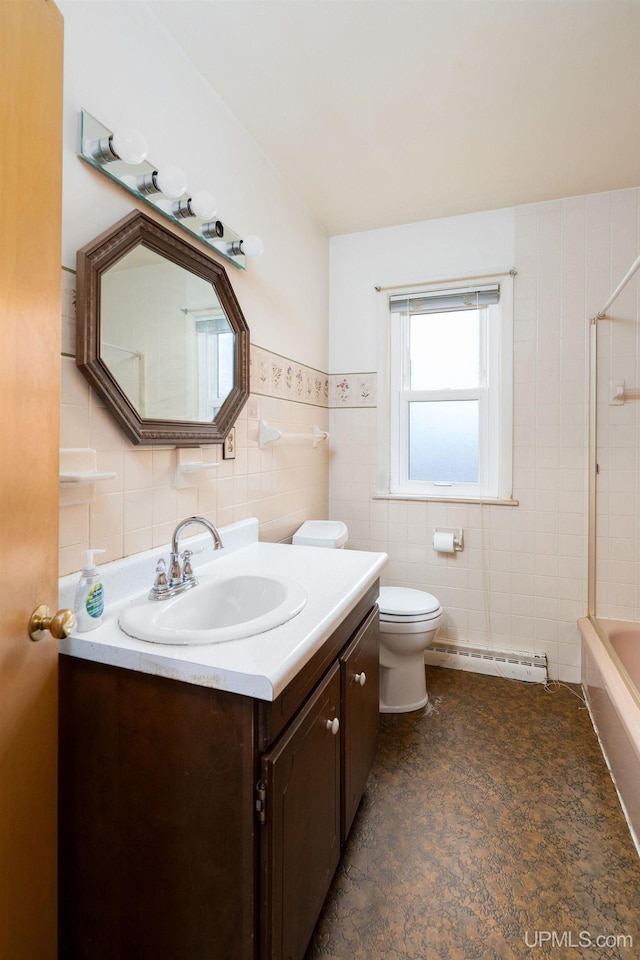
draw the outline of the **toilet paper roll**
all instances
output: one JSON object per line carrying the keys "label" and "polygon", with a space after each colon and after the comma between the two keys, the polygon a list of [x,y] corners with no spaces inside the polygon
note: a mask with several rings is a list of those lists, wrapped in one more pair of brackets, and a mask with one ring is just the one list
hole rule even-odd
{"label": "toilet paper roll", "polygon": [[433,539],[433,547],[436,552],[451,554],[455,553],[454,538],[454,532],[443,532],[435,531]]}

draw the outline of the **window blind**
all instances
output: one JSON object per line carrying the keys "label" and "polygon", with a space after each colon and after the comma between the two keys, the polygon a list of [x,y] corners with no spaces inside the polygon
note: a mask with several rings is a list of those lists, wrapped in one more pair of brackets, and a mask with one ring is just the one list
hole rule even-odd
{"label": "window blind", "polygon": [[228,320],[226,317],[208,317],[200,319],[196,319],[195,324],[197,333],[216,334],[221,334],[232,333]]}
{"label": "window blind", "polygon": [[430,293],[423,292],[413,295],[394,296],[390,298],[390,312],[395,313],[406,313],[417,314],[450,312],[476,308],[499,303],[500,284],[493,284],[450,290],[441,290]]}

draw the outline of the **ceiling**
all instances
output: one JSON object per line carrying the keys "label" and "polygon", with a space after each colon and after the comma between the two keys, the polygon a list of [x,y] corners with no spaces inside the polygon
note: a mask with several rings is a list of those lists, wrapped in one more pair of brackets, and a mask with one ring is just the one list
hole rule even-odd
{"label": "ceiling", "polygon": [[640,185],[640,3],[636,0],[155,0],[149,5],[326,232],[331,235],[575,195]]}

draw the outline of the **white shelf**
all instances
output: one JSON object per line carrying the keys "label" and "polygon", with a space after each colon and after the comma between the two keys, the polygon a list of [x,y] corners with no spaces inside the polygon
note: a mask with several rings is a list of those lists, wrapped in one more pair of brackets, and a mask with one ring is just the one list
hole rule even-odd
{"label": "white shelf", "polygon": [[97,470],[97,455],[95,450],[88,448],[65,448],[60,450],[60,460],[59,481],[61,489],[60,494],[60,506],[66,506],[94,502],[96,495],[96,482],[112,480],[118,475],[114,472]]}
{"label": "white shelf", "polygon": [[179,489],[197,484],[197,479],[192,479],[192,475],[217,468],[220,465],[214,461],[204,461],[202,448],[195,450],[191,448],[186,448],[177,450],[177,460],[175,478],[175,486]]}
{"label": "white shelf", "polygon": [[60,473],[59,480],[60,484],[70,484],[94,482],[96,481],[113,479],[118,475],[114,472],[102,471],[84,471],[86,472],[68,473]]}

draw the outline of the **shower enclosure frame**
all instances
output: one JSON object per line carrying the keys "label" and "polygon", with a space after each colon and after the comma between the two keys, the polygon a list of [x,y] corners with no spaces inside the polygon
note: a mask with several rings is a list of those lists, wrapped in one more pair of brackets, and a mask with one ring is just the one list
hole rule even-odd
{"label": "shower enclosure frame", "polygon": [[626,273],[601,309],[589,321],[589,450],[588,467],[589,471],[588,492],[588,577],[587,610],[588,617],[602,640],[602,633],[596,617],[596,563],[597,517],[596,505],[598,464],[597,459],[597,361],[598,323],[606,318],[609,309],[640,267],[640,255],[638,255]]}
{"label": "shower enclosure frame", "polygon": [[[598,326],[617,297],[640,267],[639,255],[601,310],[589,320],[589,459],[588,504],[588,602],[587,617],[579,620],[582,659],[581,668],[582,685],[586,704],[636,848],[640,852],[640,692],[638,688],[635,653],[629,654],[640,641],[640,624],[605,618],[597,619],[597,578],[596,574],[598,453],[597,448],[597,371]],[[616,632],[631,632],[633,646],[624,648],[614,642]],[[640,399],[640,392],[629,391],[628,399]]]}

